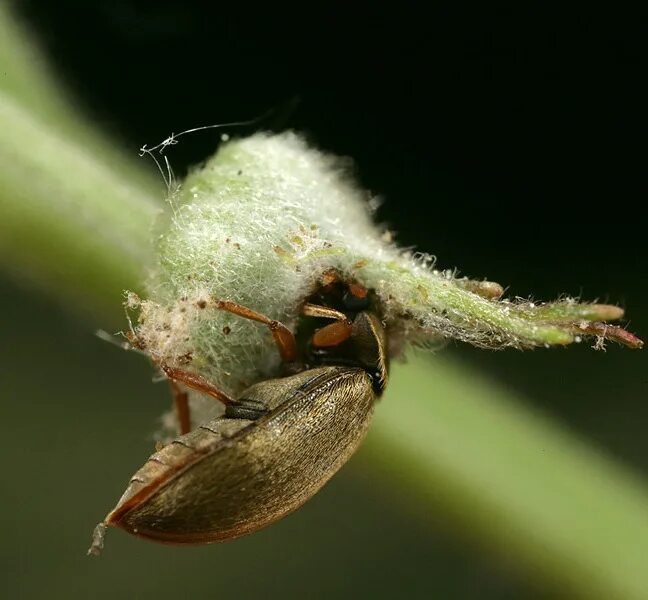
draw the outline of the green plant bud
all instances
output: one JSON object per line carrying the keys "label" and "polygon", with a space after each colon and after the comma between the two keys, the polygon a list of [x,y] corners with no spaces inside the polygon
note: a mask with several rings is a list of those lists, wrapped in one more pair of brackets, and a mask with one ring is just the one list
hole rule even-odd
{"label": "green plant bud", "polygon": [[279,357],[267,328],[215,308],[215,300],[231,300],[295,328],[304,302],[328,273],[335,272],[344,280],[356,282],[374,291],[393,346],[392,353],[397,354],[405,343],[425,344],[431,340],[455,339],[486,348],[551,346],[568,344],[587,335],[618,340],[631,346],[639,346],[641,341],[619,328],[592,326],[590,322],[622,317],[621,308],[566,300],[544,305],[501,299],[502,287],[497,283],[457,278],[452,271],[438,271],[431,256],[399,249],[373,220],[371,195],[356,184],[351,175],[349,161],[316,151],[294,133],[277,135],[260,133],[248,138],[228,142],[203,166],[195,170],[169,197],[169,208],[158,226],[157,263],[148,283],[148,300],[129,295],[128,306],[140,310],[134,338],[156,363],[182,368],[201,375],[226,392],[235,395],[254,382],[278,373]]}

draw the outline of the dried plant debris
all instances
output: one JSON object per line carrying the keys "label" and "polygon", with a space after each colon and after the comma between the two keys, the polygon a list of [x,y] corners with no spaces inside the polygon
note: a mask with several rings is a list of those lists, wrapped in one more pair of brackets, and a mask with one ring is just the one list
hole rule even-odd
{"label": "dried plant debris", "polygon": [[[500,284],[457,277],[454,272],[437,270],[431,256],[397,248],[390,233],[374,223],[372,197],[353,181],[348,161],[317,151],[292,132],[279,135],[261,133],[248,138],[230,141],[169,195],[169,208],[157,229],[157,263],[148,282],[148,300],[129,293],[126,306],[139,312],[131,334],[132,343],[149,354],[155,363],[184,368],[205,377],[229,394],[235,395],[252,383],[277,373],[279,357],[267,328],[218,309],[218,300],[232,300],[295,329],[304,300],[333,273],[346,281],[353,281],[373,291],[391,338],[399,341],[392,350],[396,354],[405,343],[423,344],[440,339],[455,339],[488,349],[565,345],[591,337],[599,348],[608,340],[639,349],[643,342],[622,328],[604,322],[622,318],[623,310],[615,306],[583,303],[569,297],[549,304],[505,299]],[[192,406],[197,418],[208,409]]]}

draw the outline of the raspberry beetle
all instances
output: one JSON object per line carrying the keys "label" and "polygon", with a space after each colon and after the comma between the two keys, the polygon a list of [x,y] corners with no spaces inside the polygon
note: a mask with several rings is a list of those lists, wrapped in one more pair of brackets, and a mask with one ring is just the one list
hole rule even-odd
{"label": "raspberry beetle", "polygon": [[[329,291],[316,295],[321,304],[305,303],[301,313],[311,322],[332,321],[314,331],[301,357],[294,334],[280,323],[230,301],[211,301],[210,307],[263,323],[272,331],[287,375],[254,384],[234,400],[197,374],[159,365],[172,383],[182,435],[152,455],[133,477],[117,505],[96,528],[89,554],[100,554],[107,526],[116,526],[133,534],[156,541],[183,544],[208,543],[232,539],[267,526],[301,506],[321,488],[353,454],[366,434],[376,400],[386,387],[388,368],[385,327],[372,309],[369,292],[357,284],[342,285],[338,282],[327,286]],[[181,384],[209,395],[226,404],[224,414],[189,431],[187,396]]]}

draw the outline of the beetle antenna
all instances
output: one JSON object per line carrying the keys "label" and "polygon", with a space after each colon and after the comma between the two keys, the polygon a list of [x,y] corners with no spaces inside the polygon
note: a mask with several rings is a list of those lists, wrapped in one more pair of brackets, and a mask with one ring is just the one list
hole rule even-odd
{"label": "beetle antenna", "polygon": [[102,521],[95,528],[93,532],[91,545],[87,552],[87,555],[99,556],[103,549],[104,545],[104,541],[107,529],[107,524]]}

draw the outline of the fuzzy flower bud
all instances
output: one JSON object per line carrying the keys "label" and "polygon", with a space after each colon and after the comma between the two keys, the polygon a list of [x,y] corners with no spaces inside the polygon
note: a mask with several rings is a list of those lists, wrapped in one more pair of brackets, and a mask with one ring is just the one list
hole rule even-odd
{"label": "fuzzy flower bud", "polygon": [[390,233],[375,226],[369,194],[357,186],[350,175],[348,162],[310,148],[303,139],[292,133],[276,135],[262,133],[225,144],[205,165],[193,172],[169,198],[170,208],[159,225],[157,241],[158,262],[148,284],[148,300],[129,295],[128,306],[141,310],[132,338],[157,364],[185,369],[200,375],[232,396],[258,380],[278,374],[279,356],[267,328],[214,307],[217,300],[231,300],[281,322],[294,331],[304,302],[331,272],[375,292],[395,355],[404,344],[451,338],[488,348],[565,345],[589,335],[601,341],[607,338],[638,348],[642,342],[621,328],[598,322],[622,317],[622,310],[613,306],[579,303],[572,299],[546,304],[501,299],[503,288],[497,283],[457,278],[452,272],[436,270],[431,256],[401,250],[392,243]]}

